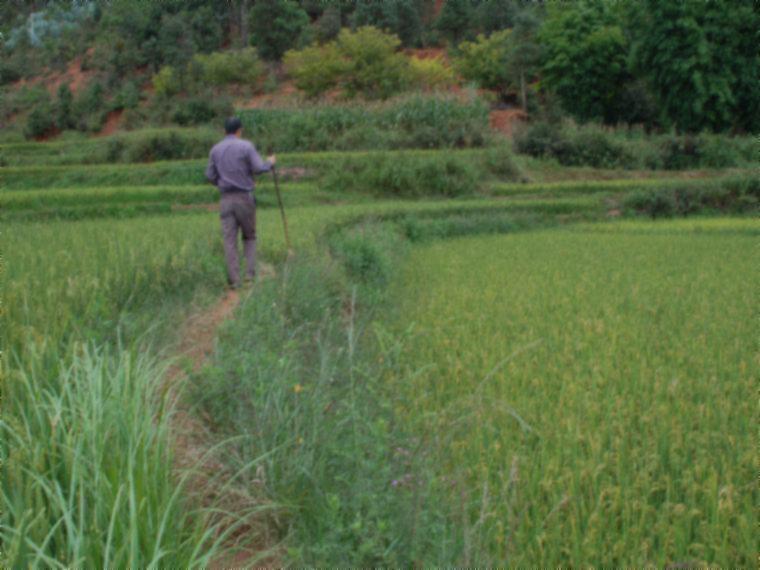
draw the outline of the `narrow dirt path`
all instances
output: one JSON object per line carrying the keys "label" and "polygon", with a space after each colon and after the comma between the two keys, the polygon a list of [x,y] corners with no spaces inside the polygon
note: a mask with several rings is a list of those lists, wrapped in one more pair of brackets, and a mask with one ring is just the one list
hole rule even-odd
{"label": "narrow dirt path", "polygon": [[[199,372],[213,351],[217,331],[224,321],[231,318],[236,308],[252,291],[248,290],[243,292],[229,291],[211,306],[190,316],[179,330],[179,341],[175,354],[177,362],[169,368],[165,377],[165,387],[175,405],[171,423],[175,468],[179,474],[191,470],[195,471],[188,483],[188,491],[193,501],[205,506],[221,506],[230,513],[243,512],[252,506],[249,493],[235,493],[233,486],[223,497],[216,491],[228,481],[231,475],[226,467],[210,450],[216,443],[203,419],[188,411],[182,402],[180,395],[188,370],[194,373]],[[236,535],[240,543],[251,535],[255,536],[257,547],[243,547],[232,556],[212,561],[210,568],[240,568],[252,566],[250,561],[255,561],[256,567],[281,566],[277,563],[276,555],[270,555],[263,560],[259,558],[262,552],[270,550],[273,544],[262,522],[255,521]],[[271,267],[266,267],[263,273],[268,276],[273,273]]]}

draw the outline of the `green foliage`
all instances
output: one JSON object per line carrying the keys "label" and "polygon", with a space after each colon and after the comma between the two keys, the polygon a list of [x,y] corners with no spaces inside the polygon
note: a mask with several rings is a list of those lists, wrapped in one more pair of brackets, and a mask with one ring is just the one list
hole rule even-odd
{"label": "green foliage", "polygon": [[74,101],[73,108],[73,113],[76,119],[76,128],[81,131],[94,132],[101,130],[106,118],[109,108],[106,101],[106,89],[100,81],[96,80],[89,83],[85,89],[81,91]]}
{"label": "green foliage", "polygon": [[580,120],[600,119],[610,123],[616,123],[623,87],[628,80],[627,59],[629,48],[620,19],[612,6],[601,2],[584,1],[571,5],[550,5],[549,15],[540,31],[539,38],[543,46],[542,86],[558,94],[565,109]]}
{"label": "green foliage", "polygon": [[197,131],[163,129],[125,136],[117,136],[110,139],[107,144],[107,162],[146,162],[168,160],[178,160],[199,157],[207,154],[211,146],[217,142],[219,137],[218,133],[211,131]]}
{"label": "green foliage", "polygon": [[371,162],[347,159],[335,161],[328,170],[324,182],[328,187],[338,190],[408,198],[428,196],[450,197],[473,194],[477,190],[480,178],[474,165],[464,158],[452,154],[448,155],[406,156],[402,154],[376,154]]}
{"label": "green foliage", "polygon": [[73,95],[70,88],[67,84],[62,84],[59,88],[57,94],[57,99],[55,105],[55,120],[56,128],[62,131],[68,129],[75,127],[75,119],[73,113]]}
{"label": "green foliage", "polygon": [[337,86],[340,79],[349,68],[349,64],[343,60],[337,46],[333,41],[321,46],[313,45],[300,50],[291,50],[285,53],[283,61],[288,74],[292,77],[297,88],[305,92],[308,97],[316,97]]}
{"label": "green foliage", "polygon": [[412,57],[408,61],[409,69],[409,74],[411,83],[421,89],[428,90],[445,89],[456,83],[456,79],[453,71],[440,57],[434,58],[423,59]]}
{"label": "green foliage", "polygon": [[488,138],[488,107],[479,99],[462,100],[446,95],[410,95],[371,105],[314,106],[297,109],[251,109],[240,113],[247,135],[256,141],[261,141],[281,151],[342,149],[346,150],[369,149],[465,147],[482,146]]}
{"label": "green foliage", "polygon": [[207,93],[184,98],[176,102],[176,106],[171,115],[171,120],[180,126],[184,126],[208,124],[213,121],[219,121],[225,117],[231,116],[234,112],[234,108],[230,99],[226,97],[214,97]]}
{"label": "green foliage", "polygon": [[53,107],[51,101],[44,101],[37,104],[28,117],[24,131],[26,138],[40,138],[50,133],[55,127],[55,123],[53,119]]}
{"label": "green foliage", "polygon": [[475,24],[480,32],[486,35],[502,30],[514,27],[516,19],[521,9],[525,9],[519,1],[511,0],[487,0],[487,1],[476,3],[473,18]]}
{"label": "green foliage", "polygon": [[387,224],[366,222],[361,224],[342,229],[330,236],[329,245],[332,256],[339,261],[346,271],[349,278],[353,281],[369,287],[385,287],[390,281],[393,274],[393,263],[398,255],[400,247],[400,236]]}
{"label": "green foliage", "polygon": [[201,54],[194,55],[193,62],[198,65],[200,72],[200,78],[204,83],[217,86],[230,84],[255,85],[264,73],[264,68],[257,56],[255,48],[245,48],[245,49],[211,53],[207,55]]}
{"label": "green foliage", "polygon": [[327,42],[336,38],[340,31],[342,22],[340,5],[330,4],[325,8],[323,12],[315,23],[315,30],[316,40],[321,43]]}
{"label": "green foliage", "polygon": [[181,89],[181,84],[178,71],[170,66],[163,66],[152,78],[152,84],[156,95],[160,97],[169,97],[177,94]]}
{"label": "green foliage", "polygon": [[513,48],[511,40],[512,30],[504,30],[492,34],[488,38],[481,34],[472,42],[463,42],[459,47],[459,54],[455,60],[455,65],[459,73],[466,79],[474,81],[482,88],[491,89],[504,93],[515,84],[511,81],[508,64]]}
{"label": "green foliage", "polygon": [[515,148],[518,152],[537,157],[554,158],[564,165],[573,166],[585,165],[600,168],[646,168],[659,169],[722,168],[757,164],[757,159],[753,155],[751,137],[729,137],[716,135],[684,136],[669,135],[651,136],[641,139],[628,139],[623,132],[619,134],[590,125],[577,128],[564,127],[558,124],[538,122],[517,131],[515,135]]}
{"label": "green foliage", "polygon": [[418,46],[421,40],[422,26],[422,15],[423,3],[419,0],[386,0],[382,2],[376,2],[372,0],[360,0],[356,5],[352,18],[352,24],[354,28],[365,26],[371,26],[393,34],[399,37],[404,46]]}
{"label": "green foliage", "polygon": [[396,36],[388,35],[373,27],[363,27],[354,32],[347,29],[342,30],[335,41],[319,46],[311,46],[299,51],[289,51],[285,57],[286,70],[294,77],[296,85],[311,97],[319,95],[334,87],[341,87],[348,97],[354,97],[360,94],[370,99],[387,98],[403,90],[406,86],[408,79],[408,62],[404,55],[397,52],[400,42]]}
{"label": "green foliage", "polygon": [[760,15],[750,2],[664,2],[649,1],[635,5],[634,20],[636,28],[633,57],[638,73],[649,81],[656,95],[663,114],[680,131],[697,132],[704,129],[721,131],[731,127],[753,132],[760,130],[760,57],[757,50],[756,32],[760,24]]}
{"label": "green foliage", "polygon": [[748,176],[732,178],[716,182],[699,185],[676,185],[665,188],[637,192],[624,200],[624,207],[628,210],[655,218],[692,215],[707,212],[713,213],[756,214],[760,213],[760,179]]}
{"label": "green foliage", "polygon": [[135,81],[126,81],[120,88],[114,97],[113,106],[114,109],[124,109],[122,110],[136,109],[140,103],[141,97],[140,89]]}
{"label": "green foliage", "polygon": [[452,43],[456,44],[472,35],[475,18],[475,9],[473,3],[469,0],[447,0],[443,4],[440,12],[435,22],[435,27],[438,32]]}
{"label": "green foliage", "polygon": [[15,82],[20,79],[22,75],[15,65],[9,62],[2,62],[0,65],[0,86]]}
{"label": "green foliage", "polygon": [[341,86],[350,98],[360,94],[370,98],[387,98],[403,90],[405,86],[407,61],[404,55],[396,52],[401,42],[396,36],[386,34],[371,26],[358,28],[354,33],[344,28],[338,36],[336,43],[338,53],[349,63],[341,80]]}
{"label": "green foliage", "polygon": [[297,45],[299,37],[306,29],[309,23],[309,17],[299,4],[291,0],[257,0],[250,12],[250,24],[252,32],[252,42],[256,47],[263,58],[267,60],[280,60],[285,52],[290,48]]}

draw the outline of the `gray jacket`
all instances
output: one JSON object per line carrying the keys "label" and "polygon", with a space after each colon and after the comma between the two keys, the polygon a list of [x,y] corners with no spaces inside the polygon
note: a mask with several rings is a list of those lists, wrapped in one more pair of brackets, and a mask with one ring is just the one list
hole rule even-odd
{"label": "gray jacket", "polygon": [[207,179],[218,187],[221,192],[252,192],[255,186],[254,175],[270,171],[272,167],[271,163],[262,159],[251,142],[238,138],[233,135],[228,135],[210,150],[209,161],[205,173]]}

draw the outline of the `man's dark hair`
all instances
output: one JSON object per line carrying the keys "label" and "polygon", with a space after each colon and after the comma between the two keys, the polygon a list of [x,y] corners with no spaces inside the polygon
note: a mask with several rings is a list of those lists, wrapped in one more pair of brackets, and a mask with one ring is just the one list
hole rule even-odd
{"label": "man's dark hair", "polygon": [[238,130],[242,128],[242,124],[241,120],[237,117],[230,117],[225,120],[225,130],[226,134],[235,134]]}

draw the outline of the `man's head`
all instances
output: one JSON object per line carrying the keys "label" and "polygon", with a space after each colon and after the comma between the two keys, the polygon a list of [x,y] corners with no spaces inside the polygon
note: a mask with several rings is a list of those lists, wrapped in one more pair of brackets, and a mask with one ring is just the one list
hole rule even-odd
{"label": "man's head", "polygon": [[242,124],[241,120],[237,117],[230,117],[225,120],[225,133],[229,135],[235,135],[239,137],[242,132]]}

